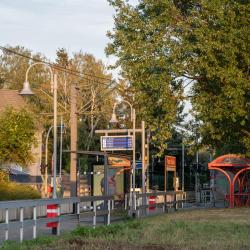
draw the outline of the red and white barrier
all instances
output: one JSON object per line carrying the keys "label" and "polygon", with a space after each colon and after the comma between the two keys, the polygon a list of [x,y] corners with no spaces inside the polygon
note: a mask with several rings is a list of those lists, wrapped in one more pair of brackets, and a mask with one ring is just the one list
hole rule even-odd
{"label": "red and white barrier", "polygon": [[154,211],[155,210],[156,196],[149,196],[149,209],[150,211]]}
{"label": "red and white barrier", "polygon": [[[54,218],[58,216],[59,216],[59,209],[58,204],[50,204],[52,205],[47,205],[47,218]],[[58,222],[49,222],[48,224],[47,222],[47,227],[52,228],[57,228],[58,226]]]}

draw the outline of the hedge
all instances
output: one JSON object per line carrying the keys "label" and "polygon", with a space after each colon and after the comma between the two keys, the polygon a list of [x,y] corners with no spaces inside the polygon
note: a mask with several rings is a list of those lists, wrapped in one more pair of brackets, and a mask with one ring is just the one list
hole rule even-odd
{"label": "hedge", "polygon": [[13,182],[8,182],[0,181],[0,201],[14,200],[29,199],[37,199],[41,198],[41,196],[39,192],[29,185],[20,184]]}

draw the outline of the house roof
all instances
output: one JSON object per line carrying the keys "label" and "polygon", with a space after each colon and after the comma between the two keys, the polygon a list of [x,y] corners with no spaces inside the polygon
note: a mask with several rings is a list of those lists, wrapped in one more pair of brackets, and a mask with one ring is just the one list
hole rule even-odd
{"label": "house roof", "polygon": [[22,108],[26,106],[26,103],[23,97],[18,94],[20,93],[16,90],[2,89],[0,89],[0,111],[6,108],[7,107],[11,106],[16,109],[18,109]]}

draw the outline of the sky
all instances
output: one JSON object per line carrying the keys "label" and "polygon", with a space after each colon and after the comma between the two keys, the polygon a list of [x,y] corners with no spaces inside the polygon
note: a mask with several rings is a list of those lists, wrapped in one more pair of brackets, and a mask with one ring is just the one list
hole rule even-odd
{"label": "sky", "polygon": [[[107,31],[113,29],[113,16],[115,13],[113,7],[109,5],[108,0],[0,0],[0,45],[3,46],[9,45],[14,46],[20,45],[32,50],[35,53],[40,52],[51,61],[55,60],[57,48],[65,48],[70,55],[74,52],[81,51],[92,54],[97,58],[102,60],[106,66],[115,62],[115,57],[106,58],[104,50],[109,41],[106,35]],[[115,79],[119,74],[118,70],[112,72]],[[128,0],[132,4],[136,4],[138,0]],[[186,109],[190,108],[190,104],[186,104]]]}
{"label": "sky", "polygon": [[[10,45],[13,46],[20,45],[30,49],[34,52],[40,52],[52,61],[55,59],[56,51],[59,48],[65,48],[70,53],[80,51],[90,53],[99,59],[102,59],[107,66],[110,63],[114,62],[114,58],[107,59],[103,50],[108,42],[106,35],[108,30],[112,30],[113,24],[113,15],[115,14],[112,6],[110,6],[107,0],[0,0],[0,46]],[[131,0],[130,3],[135,3],[137,0]]]}

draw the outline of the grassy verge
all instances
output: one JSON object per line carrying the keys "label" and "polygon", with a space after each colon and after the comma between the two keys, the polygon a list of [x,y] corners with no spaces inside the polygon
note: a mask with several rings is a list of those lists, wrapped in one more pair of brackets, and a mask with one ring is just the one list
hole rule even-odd
{"label": "grassy verge", "polygon": [[234,250],[241,249],[250,249],[250,208],[242,208],[240,209],[217,209],[205,210],[185,211],[157,216],[138,220],[131,220],[106,227],[102,226],[95,229],[83,227],[78,228],[69,234],[56,238],[41,238],[31,241],[27,241],[20,245],[13,243],[6,243],[2,249],[19,249],[85,249],[108,249],[112,250],[119,249],[134,249],[139,250],[156,249],[172,249],[176,250],[201,249],[230,249]]}

